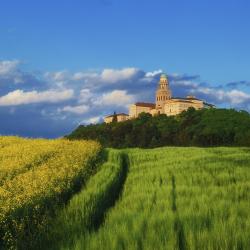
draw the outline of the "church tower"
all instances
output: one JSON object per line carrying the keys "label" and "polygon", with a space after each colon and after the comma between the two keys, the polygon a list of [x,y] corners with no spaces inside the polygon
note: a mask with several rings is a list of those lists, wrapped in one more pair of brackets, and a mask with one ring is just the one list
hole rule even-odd
{"label": "church tower", "polygon": [[156,109],[160,111],[161,114],[163,111],[164,106],[167,100],[171,99],[171,92],[169,88],[169,84],[167,76],[164,74],[162,74],[160,78],[160,79],[157,91],[156,92]]}

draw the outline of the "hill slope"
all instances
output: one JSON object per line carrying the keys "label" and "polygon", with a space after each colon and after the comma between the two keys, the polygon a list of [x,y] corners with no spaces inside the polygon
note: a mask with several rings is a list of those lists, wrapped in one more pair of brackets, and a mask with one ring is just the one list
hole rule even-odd
{"label": "hill slope", "polygon": [[150,148],[162,146],[217,146],[221,145],[238,146],[250,146],[250,115],[245,111],[240,111],[224,109],[208,109],[198,110],[190,109],[175,117],[168,117],[165,115],[161,115],[153,117],[149,114],[143,113],[136,119],[118,123],[114,122],[109,124],[88,125],[88,126],[81,125],[66,138],[72,139],[92,139],[97,140],[106,147],[122,148],[129,147],[137,147]]}

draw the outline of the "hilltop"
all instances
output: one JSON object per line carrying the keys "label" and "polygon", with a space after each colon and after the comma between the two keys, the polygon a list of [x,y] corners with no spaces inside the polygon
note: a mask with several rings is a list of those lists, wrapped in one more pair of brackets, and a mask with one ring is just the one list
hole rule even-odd
{"label": "hilltop", "polygon": [[245,111],[237,111],[233,109],[207,109],[197,110],[190,108],[176,116],[168,116],[164,114],[153,116],[147,113],[141,113],[138,118],[121,122],[112,122],[107,124],[103,123],[101,124],[81,125],[66,137],[70,139],[93,139],[98,141],[106,147],[113,147],[117,148],[134,147],[150,148],[162,146],[246,146],[250,146],[250,114]]}

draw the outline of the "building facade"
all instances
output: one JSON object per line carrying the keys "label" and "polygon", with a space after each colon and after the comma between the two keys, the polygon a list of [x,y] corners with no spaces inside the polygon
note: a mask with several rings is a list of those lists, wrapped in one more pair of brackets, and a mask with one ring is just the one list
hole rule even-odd
{"label": "building facade", "polygon": [[120,114],[106,116],[104,119],[105,124],[106,123],[109,123],[113,122],[114,116],[118,117],[117,118],[117,122],[120,122],[125,121],[129,119],[129,115],[124,113],[118,113]]}
{"label": "building facade", "polygon": [[129,109],[129,117],[130,119],[138,117],[139,114],[144,112],[145,113],[151,113],[153,109],[154,110],[155,110],[156,104],[152,103],[138,102],[139,103],[132,104]]}
{"label": "building facade", "polygon": [[[117,119],[118,121],[122,121],[130,119],[137,118],[140,113],[150,113],[151,115],[164,114],[169,116],[173,116],[177,115],[191,107],[197,109],[209,108],[213,108],[214,106],[203,101],[193,96],[188,96],[184,98],[180,97],[173,97],[169,85],[168,77],[164,74],[162,74],[159,81],[155,96],[155,103],[151,103],[139,102],[131,105],[129,109],[129,115],[123,114],[123,118]],[[103,119],[107,123],[113,121],[113,116],[108,116]]]}

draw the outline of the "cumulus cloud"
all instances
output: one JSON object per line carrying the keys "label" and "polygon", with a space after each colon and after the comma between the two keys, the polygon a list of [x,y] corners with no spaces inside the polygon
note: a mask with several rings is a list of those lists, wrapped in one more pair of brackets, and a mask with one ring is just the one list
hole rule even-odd
{"label": "cumulus cloud", "polygon": [[55,84],[58,87],[62,87],[70,81],[72,77],[70,73],[66,71],[59,71],[55,72],[46,72],[44,75],[46,80],[50,82]]}
{"label": "cumulus cloud", "polygon": [[76,106],[66,106],[60,109],[57,110],[60,112],[67,112],[76,114],[80,115],[79,114],[81,115],[88,112],[89,110],[89,106],[85,105],[80,105]]}
{"label": "cumulus cloud", "polygon": [[250,94],[244,92],[236,89],[231,90],[227,90],[210,88],[204,88],[200,87],[192,90],[192,93],[200,94],[204,94],[204,97],[207,97],[212,100],[216,103],[226,103],[236,106],[234,107],[241,106],[242,104],[246,104],[250,103]]}
{"label": "cumulus cloud", "polygon": [[80,124],[96,124],[103,121],[103,117],[101,116],[92,116],[94,117],[90,117],[81,121]]}
{"label": "cumulus cloud", "polygon": [[14,61],[0,61],[0,76],[5,76],[11,73],[16,72],[14,71],[18,68],[17,67],[20,63],[20,61],[16,60],[12,60]]}
{"label": "cumulus cloud", "polygon": [[164,72],[160,69],[158,70],[156,70],[151,72],[147,72],[145,75],[145,77],[154,77],[159,75]]}
{"label": "cumulus cloud", "polygon": [[120,106],[126,106],[134,102],[135,100],[134,96],[132,95],[127,94],[127,91],[125,90],[115,90],[113,91],[108,93],[104,93],[99,99],[94,102],[98,105],[103,105],[107,106],[111,105]]}
{"label": "cumulus cloud", "polygon": [[101,76],[102,81],[110,83],[114,83],[119,81],[130,80],[135,76],[139,73],[139,70],[135,68],[126,68],[119,70],[109,69],[105,69],[102,71]]}
{"label": "cumulus cloud", "polygon": [[87,103],[91,101],[89,100],[93,97],[93,93],[91,93],[90,89],[89,89],[85,88],[87,89],[82,89],[81,88],[79,97],[78,102],[81,103]]}
{"label": "cumulus cloud", "polygon": [[80,81],[86,83],[99,83],[104,84],[104,83],[108,84],[115,83],[123,81],[129,81],[133,79],[137,76],[142,73],[142,71],[136,68],[124,68],[122,69],[104,69],[100,72],[81,72],[71,73],[67,71],[47,72],[44,75],[47,79],[54,82],[59,85],[67,84],[68,82],[72,83],[72,81],[76,81],[74,82]]}
{"label": "cumulus cloud", "polygon": [[44,81],[41,80],[39,76],[37,71],[36,74],[35,74],[31,72],[26,72],[21,69],[22,63],[18,60],[9,60],[7,61],[0,61],[0,87],[1,85],[0,93],[5,90],[8,89],[8,90],[16,88],[17,83],[18,84],[22,84],[23,88],[28,89],[32,87],[35,87],[40,88],[43,83],[44,85]]}
{"label": "cumulus cloud", "polygon": [[4,96],[0,96],[0,106],[13,106],[27,104],[40,103],[44,102],[51,103],[56,103],[64,101],[72,98],[74,94],[73,90],[71,89],[60,91],[53,90],[49,90],[41,92],[35,91],[25,92],[22,90],[18,89],[16,90],[11,92]]}
{"label": "cumulus cloud", "polygon": [[98,79],[99,77],[98,73],[94,72],[77,72],[72,75],[72,79],[77,81],[78,80],[94,79]]}

